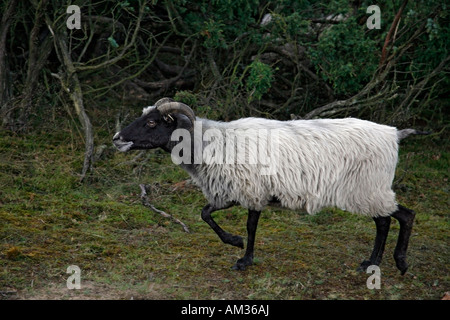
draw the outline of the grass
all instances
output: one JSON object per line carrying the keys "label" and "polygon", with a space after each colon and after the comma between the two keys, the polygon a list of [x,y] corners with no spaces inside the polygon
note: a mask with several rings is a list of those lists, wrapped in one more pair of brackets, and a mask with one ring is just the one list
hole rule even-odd
{"label": "grass", "polygon": [[[243,255],[243,250],[223,244],[200,217],[200,210],[206,203],[200,191],[184,181],[188,178],[187,174],[171,163],[170,156],[156,150],[143,153],[136,159],[137,153],[120,154],[108,149],[97,162],[89,183],[78,183],[84,150],[71,130],[56,130],[48,132],[36,132],[21,136],[0,131],[0,299],[75,299],[79,298],[142,299],[440,299],[449,290],[449,143],[437,137],[412,138],[402,143],[396,190],[399,202],[417,212],[408,258],[410,269],[404,277],[396,269],[392,255],[399,227],[394,219],[381,268],[381,290],[368,290],[366,284],[369,275],[355,271],[361,261],[367,258],[373,245],[375,226],[371,219],[334,209],[324,210],[315,216],[269,207],[262,213],[256,239],[255,265],[242,272],[231,270],[231,265]],[[217,221],[226,231],[245,236],[246,211],[238,206],[213,214]],[[150,199],[155,206],[182,220],[191,230],[190,234],[183,232],[181,226],[159,216],[141,205],[139,197],[139,182],[152,185]],[[66,289],[67,269],[72,264],[81,268],[81,290]],[[109,143],[109,133],[97,138],[98,143]]]}

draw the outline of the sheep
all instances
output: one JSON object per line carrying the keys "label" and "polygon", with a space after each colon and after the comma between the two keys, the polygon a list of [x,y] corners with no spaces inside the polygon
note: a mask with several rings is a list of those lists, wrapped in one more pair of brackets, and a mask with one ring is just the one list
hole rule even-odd
{"label": "sheep", "polygon": [[[412,134],[427,134],[413,129],[398,130],[394,127],[354,118],[279,121],[259,118],[244,118],[229,122],[222,122],[196,117],[194,111],[188,106],[166,97],[143,109],[143,114],[128,126],[114,135],[113,142],[119,151],[161,148],[171,154],[173,160],[188,172],[194,182],[200,187],[208,202],[201,212],[201,217],[216,233],[223,242],[244,249],[243,237],[225,232],[214,220],[211,215],[215,211],[238,205],[248,209],[247,228],[247,246],[244,256],[233,265],[233,269],[242,270],[253,264],[255,236],[260,213],[268,205],[280,205],[291,210],[304,209],[311,215],[326,207],[336,206],[352,213],[359,213],[373,218],[376,225],[376,235],[371,257],[360,264],[359,270],[366,270],[369,265],[380,265],[392,217],[400,222],[400,230],[393,257],[402,275],[407,271],[406,253],[415,215],[414,211],[397,204],[392,186],[398,157],[398,145],[400,140]],[[268,165],[262,161],[250,163],[247,158],[256,152],[255,147],[265,143],[272,171],[264,172]],[[236,143],[235,138],[250,130],[253,134],[266,130],[267,134],[247,135],[247,143]],[[233,152],[238,149],[243,153],[247,160],[238,162]],[[225,151],[225,155],[217,155],[218,151]]]}

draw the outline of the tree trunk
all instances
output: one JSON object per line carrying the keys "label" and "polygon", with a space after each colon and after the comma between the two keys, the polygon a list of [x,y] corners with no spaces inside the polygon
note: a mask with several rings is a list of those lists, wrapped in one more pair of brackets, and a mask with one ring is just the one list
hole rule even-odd
{"label": "tree trunk", "polygon": [[47,37],[39,44],[39,31],[42,25],[44,16],[45,9],[47,4],[47,0],[41,0],[35,8],[34,24],[30,34],[29,43],[29,52],[27,62],[27,73],[26,78],[21,96],[21,101],[19,107],[18,123],[24,128],[26,127],[29,121],[29,117],[33,104],[33,98],[36,90],[39,74],[46,62],[51,50],[51,38]]}
{"label": "tree trunk", "polygon": [[85,139],[85,153],[83,166],[80,179],[82,181],[85,179],[86,175],[92,168],[93,162],[94,138],[92,125],[90,119],[85,110],[84,106],[82,88],[75,68],[67,45],[67,33],[65,30],[59,33],[53,33],[52,29],[50,29],[55,39],[55,45],[62,68],[59,74],[51,74],[60,80],[62,88],[67,92],[74,105],[75,110],[84,131]]}
{"label": "tree trunk", "polygon": [[10,114],[12,107],[10,104],[11,98],[11,83],[9,80],[9,70],[7,61],[6,56],[6,39],[12,20],[14,16],[14,11],[17,1],[18,0],[11,0],[6,6],[5,5],[6,9],[1,20],[0,31],[0,115],[2,119],[2,126],[6,127],[11,123]]}

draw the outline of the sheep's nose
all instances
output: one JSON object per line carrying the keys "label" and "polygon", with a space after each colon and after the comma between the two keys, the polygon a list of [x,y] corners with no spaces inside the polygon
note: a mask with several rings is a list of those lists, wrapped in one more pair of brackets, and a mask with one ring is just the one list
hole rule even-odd
{"label": "sheep's nose", "polygon": [[120,138],[120,132],[117,132],[113,137],[113,141],[121,139]]}

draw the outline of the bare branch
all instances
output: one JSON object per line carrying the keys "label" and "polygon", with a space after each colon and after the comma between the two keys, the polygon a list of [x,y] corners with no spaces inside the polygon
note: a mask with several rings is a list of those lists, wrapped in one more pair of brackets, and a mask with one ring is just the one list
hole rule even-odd
{"label": "bare branch", "polygon": [[408,91],[407,92],[406,97],[402,102],[399,107],[400,111],[404,108],[407,103],[409,105],[405,108],[408,109],[411,104],[415,101],[417,96],[421,93],[426,85],[431,79],[437,75],[448,66],[448,63],[450,59],[450,56],[447,56],[446,58],[441,61],[439,65],[422,80],[417,85],[409,87]]}
{"label": "bare branch", "polygon": [[385,42],[382,49],[382,53],[379,65],[381,66],[385,63],[387,52],[387,48],[391,40],[392,35],[397,29],[398,24],[403,11],[407,4],[408,0],[404,0],[404,1],[401,6],[397,13],[385,39]]}
{"label": "bare branch", "polygon": [[141,190],[141,194],[140,197],[144,206],[159,214],[165,218],[168,218],[177,223],[181,225],[186,233],[190,233],[190,232],[187,226],[182,222],[178,219],[173,217],[172,215],[168,214],[165,212],[156,208],[149,202],[146,188],[145,184],[140,184],[139,186]]}
{"label": "bare branch", "polygon": [[100,69],[110,65],[114,64],[123,58],[125,54],[134,44],[138,35],[143,17],[145,5],[141,5],[137,19],[136,24],[131,40],[127,43],[124,46],[120,52],[117,56],[111,59],[107,60],[95,65],[86,65],[76,64],[75,67],[77,71],[94,70]]}
{"label": "bare branch", "polygon": [[58,74],[52,73],[52,76],[60,80],[61,87],[69,96],[73,103],[74,107],[84,131],[85,137],[85,156],[80,181],[84,180],[88,171],[92,170],[94,146],[94,136],[92,124],[84,106],[82,88],[68,48],[67,41],[67,32],[65,31],[58,33],[53,32],[47,17],[47,25],[54,38],[54,46],[61,64],[61,69]]}
{"label": "bare branch", "polygon": [[[194,52],[196,48],[196,42],[194,42],[193,46],[190,53],[186,58],[186,59],[185,63],[183,67],[178,67],[178,65],[176,69],[179,73],[174,77],[167,79],[159,81],[153,82],[149,82],[143,81],[137,78],[137,77],[133,79],[133,82],[142,87],[148,89],[157,89],[162,88],[166,89],[170,87],[172,85],[176,83],[180,83],[181,84],[179,81],[182,77],[190,62]],[[158,65],[159,67],[162,62],[160,61]],[[183,83],[187,83],[188,82],[180,81]]]}
{"label": "bare branch", "polygon": [[[86,95],[101,91],[103,91],[103,93],[97,95],[97,98],[105,94],[110,90],[117,86],[122,84],[123,83],[136,78],[146,70],[154,61],[154,60],[158,54],[161,47],[157,47],[153,54],[150,58],[148,58],[145,64],[140,67],[138,71],[135,73],[131,75],[129,75],[112,84],[106,85],[108,86],[92,89],[85,92]],[[162,43],[162,45],[168,40],[172,33],[169,33],[164,39]]]}

